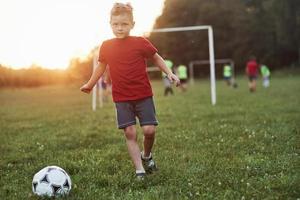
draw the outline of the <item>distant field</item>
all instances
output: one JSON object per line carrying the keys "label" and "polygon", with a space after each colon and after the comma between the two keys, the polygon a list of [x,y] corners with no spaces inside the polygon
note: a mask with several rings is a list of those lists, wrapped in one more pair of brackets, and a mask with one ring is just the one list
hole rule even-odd
{"label": "distant field", "polygon": [[[77,86],[53,86],[30,89],[0,89],[0,200],[40,199],[32,194],[31,183],[33,175],[42,168],[49,165],[56,165],[65,169],[70,175],[73,182],[73,189],[67,199],[74,200],[113,199],[264,199],[300,199],[300,74],[285,74],[277,74],[271,79],[271,88],[263,89],[259,80],[258,91],[252,95],[248,92],[246,78],[238,78],[239,88],[233,89],[228,87],[220,80],[217,84],[217,105],[211,107],[209,81],[200,81],[190,87],[187,93],[178,92],[172,97],[163,97],[162,83],[157,81],[153,83],[157,113],[160,124],[157,130],[157,138],[154,150],[154,155],[160,170],[142,182],[135,181],[133,166],[129,158],[122,132],[116,128],[114,106],[111,102],[95,112],[91,111],[91,96],[81,93]],[[143,137],[139,134],[140,143]]]}

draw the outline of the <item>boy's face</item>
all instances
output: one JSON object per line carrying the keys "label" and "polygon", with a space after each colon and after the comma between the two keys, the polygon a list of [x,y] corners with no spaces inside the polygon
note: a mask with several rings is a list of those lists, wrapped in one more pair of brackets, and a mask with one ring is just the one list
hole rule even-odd
{"label": "boy's face", "polygon": [[126,37],[130,35],[129,34],[131,30],[134,26],[134,23],[130,17],[129,15],[123,14],[124,15],[111,16],[111,20],[110,22],[113,33],[117,38],[121,38],[121,39]]}

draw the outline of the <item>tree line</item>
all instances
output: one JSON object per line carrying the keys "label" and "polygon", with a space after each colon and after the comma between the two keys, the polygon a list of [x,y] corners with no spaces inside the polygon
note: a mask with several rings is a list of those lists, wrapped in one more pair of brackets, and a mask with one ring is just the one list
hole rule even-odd
{"label": "tree line", "polygon": [[0,87],[34,87],[46,85],[61,84],[68,84],[82,82],[85,80],[88,80],[92,72],[92,56],[95,49],[87,56],[86,59],[75,58],[71,59],[69,66],[66,70],[54,70],[46,69],[41,66],[33,65],[28,68],[18,69],[13,69],[9,67],[0,64]]}
{"label": "tree line", "polygon": [[[209,25],[213,26],[215,54],[216,59],[229,58],[235,60],[237,71],[244,71],[245,63],[250,55],[255,55],[259,61],[268,65],[272,68],[280,68],[299,64],[300,48],[300,0],[294,0],[211,0],[166,0],[164,8],[161,16],[157,18],[154,28],[176,27],[202,25]],[[209,56],[208,53],[208,39],[207,32],[201,31],[194,31],[190,32],[162,33],[152,33],[149,38],[161,51],[163,55],[168,57],[178,64],[187,64],[192,60],[207,60]]]}
{"label": "tree line", "polygon": [[[236,65],[237,72],[243,72],[247,60],[250,55],[255,55],[261,63],[267,64],[272,69],[295,65],[299,66],[300,48],[300,0],[295,0],[208,0],[166,0],[161,16],[158,17],[153,28],[179,27],[181,26],[212,25],[214,34],[215,59],[229,58],[233,59]],[[42,69],[40,66],[33,66],[28,69],[14,70],[0,65],[0,87],[25,87],[38,86],[50,84],[78,82],[88,79],[92,71],[92,61],[94,53],[98,48],[94,48],[86,59],[73,58],[70,62],[68,69],[63,71]],[[208,41],[207,32],[203,31],[194,31],[190,32],[162,33],[151,33],[148,39],[153,42],[163,57],[170,59],[176,64],[187,64],[193,60],[208,60]],[[208,68],[201,68],[201,73],[209,73]]]}

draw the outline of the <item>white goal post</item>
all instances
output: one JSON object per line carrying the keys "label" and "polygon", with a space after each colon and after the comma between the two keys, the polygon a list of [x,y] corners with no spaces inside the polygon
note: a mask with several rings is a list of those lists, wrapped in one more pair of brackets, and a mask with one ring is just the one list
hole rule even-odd
{"label": "white goal post", "polygon": [[[103,106],[103,90],[100,84],[99,84],[101,81],[101,77],[93,88],[92,93],[92,110],[95,111],[97,106],[97,97],[98,95],[99,103],[99,107],[102,108]],[[93,71],[95,70],[98,65],[98,55],[94,55],[93,60]]]}
{"label": "white goal post", "polygon": [[[215,68],[215,61],[214,50],[213,31],[212,26],[206,25],[202,25],[204,26],[194,26],[178,27],[166,28],[154,29],[151,31],[146,33],[157,32],[155,33],[162,32],[170,32],[191,31],[206,30],[208,31],[208,35],[209,45],[208,44],[209,52],[209,57],[210,71],[211,91],[211,101],[212,105],[216,105],[216,89]],[[95,112],[96,108],[97,85],[93,88],[92,103],[92,108]],[[95,57],[93,63],[93,70],[98,64],[97,57]],[[102,99],[99,95],[100,104],[100,108],[102,105]],[[157,70],[153,69],[151,69],[155,71]]]}

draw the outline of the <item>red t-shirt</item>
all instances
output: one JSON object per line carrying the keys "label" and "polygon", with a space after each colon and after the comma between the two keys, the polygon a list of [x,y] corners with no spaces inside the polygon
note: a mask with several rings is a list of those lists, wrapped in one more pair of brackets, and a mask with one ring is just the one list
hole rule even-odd
{"label": "red t-shirt", "polygon": [[255,60],[251,60],[247,62],[247,67],[246,65],[247,70],[247,74],[250,76],[257,76],[258,72],[258,65],[256,61]]}
{"label": "red t-shirt", "polygon": [[158,50],[146,39],[142,37],[137,37],[129,36],[123,39],[116,38],[104,41],[100,47],[99,58],[99,62],[108,64],[112,83],[112,94],[114,102],[118,102],[141,99],[153,96],[152,90],[149,79],[146,69],[146,59],[152,57]]}

